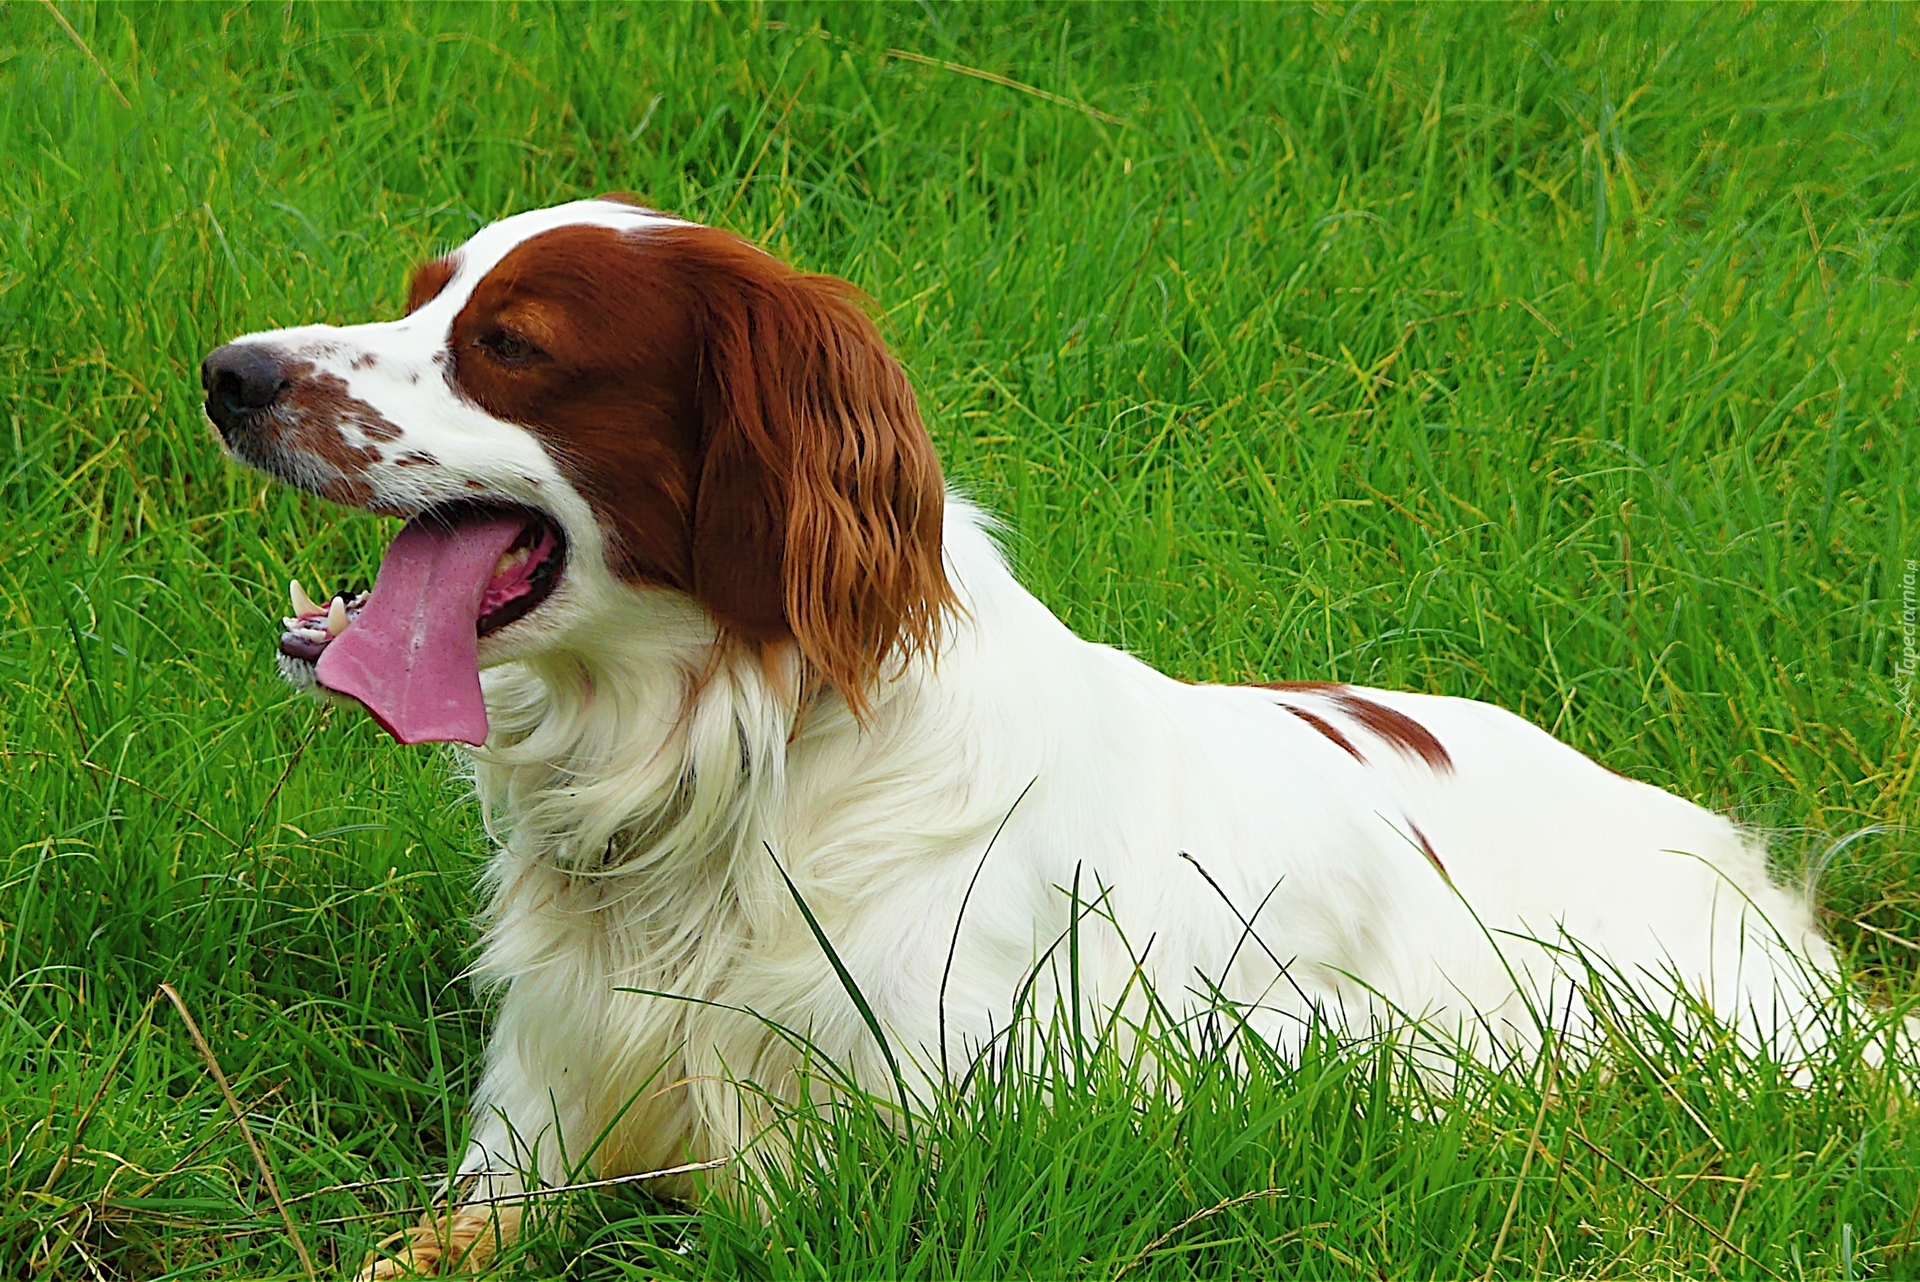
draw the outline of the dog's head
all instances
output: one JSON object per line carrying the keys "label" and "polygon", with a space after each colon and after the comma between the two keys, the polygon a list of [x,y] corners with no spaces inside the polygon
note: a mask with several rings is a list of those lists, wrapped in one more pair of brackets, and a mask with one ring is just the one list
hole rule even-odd
{"label": "dog's head", "polygon": [[485,739],[478,667],[594,643],[634,594],[677,594],[703,611],[717,644],[794,645],[809,667],[859,711],[883,663],[931,644],[951,594],[941,566],[942,475],[908,383],[846,282],[796,271],[732,235],[608,198],[510,216],[415,271],[402,319],[347,327],[316,325],[248,335],[211,352],[202,367],[207,413],[232,458],[338,503],[406,518],[363,608],[297,609],[282,652],[316,664],[319,683],[359,698],[400,740]]}

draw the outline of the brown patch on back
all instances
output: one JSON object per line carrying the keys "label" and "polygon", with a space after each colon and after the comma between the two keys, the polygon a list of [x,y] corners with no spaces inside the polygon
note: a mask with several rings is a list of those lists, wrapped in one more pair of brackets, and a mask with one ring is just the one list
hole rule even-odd
{"label": "brown patch on back", "polygon": [[609,567],[628,580],[672,586],[697,598],[731,636],[762,644],[796,641],[807,661],[861,711],[866,687],[889,656],[930,648],[953,596],[940,562],[943,479],[908,383],[865,314],[857,291],[841,280],[798,272],[732,235],[705,227],[653,227],[634,232],[575,225],[541,233],[513,249],[479,284],[452,325],[450,380],[487,412],[535,431],[609,533]]}
{"label": "brown patch on back", "polygon": [[[1406,755],[1418,758],[1436,771],[1451,771],[1454,765],[1444,746],[1420,723],[1403,713],[1359,695],[1352,688],[1341,683],[1321,681],[1256,682],[1253,687],[1283,693],[1306,693],[1324,696],[1337,708],[1370,732]],[[1287,702],[1280,702],[1280,706],[1305,721],[1363,763],[1365,758],[1348,739],[1323,718]]]}
{"label": "brown patch on back", "polygon": [[1283,703],[1279,705],[1309,725],[1351,755],[1355,760],[1365,764],[1365,758],[1344,734],[1316,714],[1290,704]]}
{"label": "brown patch on back", "polygon": [[1357,695],[1349,689],[1332,696],[1340,708],[1373,733],[1406,755],[1419,758],[1436,771],[1451,771],[1451,759],[1445,748],[1424,726],[1405,714]]}
{"label": "brown patch on back", "polygon": [[1416,843],[1425,856],[1442,876],[1450,881],[1450,876],[1431,843],[1422,831],[1408,818],[1407,825]]}

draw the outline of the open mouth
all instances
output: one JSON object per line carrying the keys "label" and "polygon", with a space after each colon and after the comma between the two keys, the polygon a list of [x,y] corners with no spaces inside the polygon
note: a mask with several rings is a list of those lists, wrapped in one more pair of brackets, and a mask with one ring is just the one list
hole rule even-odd
{"label": "open mouth", "polygon": [[522,510],[523,527],[496,563],[482,597],[481,611],[476,621],[476,636],[485,636],[520,619],[542,604],[558,584],[564,563],[564,537],[559,528],[540,513]]}
{"label": "open mouth", "polygon": [[383,727],[404,743],[446,740],[482,744],[488,726],[478,681],[478,638],[507,627],[537,609],[559,584],[566,560],[565,537],[556,522],[532,508],[464,503],[433,508],[409,521],[389,547],[372,591],[317,604],[291,584],[293,614],[285,619],[279,647],[283,672],[297,685],[316,684],[359,700]]}

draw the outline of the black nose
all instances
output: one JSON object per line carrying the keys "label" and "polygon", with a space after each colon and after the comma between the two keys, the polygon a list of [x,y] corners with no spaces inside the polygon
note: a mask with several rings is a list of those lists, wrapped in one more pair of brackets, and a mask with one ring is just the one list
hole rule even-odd
{"label": "black nose", "polygon": [[202,382],[206,392],[206,412],[224,438],[229,439],[246,424],[252,415],[272,405],[287,385],[282,363],[272,349],[256,344],[236,343],[218,348],[207,356],[202,365]]}

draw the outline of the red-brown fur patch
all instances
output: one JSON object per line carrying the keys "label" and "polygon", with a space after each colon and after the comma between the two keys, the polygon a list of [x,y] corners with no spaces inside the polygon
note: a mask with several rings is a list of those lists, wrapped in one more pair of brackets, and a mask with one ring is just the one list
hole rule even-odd
{"label": "red-brown fur patch", "polygon": [[[1435,771],[1449,771],[1453,768],[1450,756],[1443,745],[1420,723],[1403,713],[1363,697],[1344,684],[1324,681],[1257,682],[1254,687],[1283,693],[1296,692],[1322,695],[1367,730],[1406,755],[1419,758]],[[1359,760],[1366,760],[1347,738],[1322,719],[1291,704],[1282,702],[1280,706],[1309,723]]]}
{"label": "red-brown fur patch", "polygon": [[299,444],[331,464],[350,470],[380,460],[380,451],[347,445],[339,429],[353,427],[369,440],[384,443],[398,439],[402,430],[368,403],[352,395],[345,380],[335,373],[315,373],[311,365],[301,364],[286,371],[287,391],[273,409],[274,416],[292,421],[299,434]]}
{"label": "red-brown fur patch", "polygon": [[1347,689],[1332,696],[1340,708],[1373,733],[1407,755],[1419,758],[1435,771],[1451,771],[1451,758],[1442,744],[1423,726],[1412,718],[1398,711],[1366,699]]}
{"label": "red-brown fur patch", "polygon": [[1309,725],[1348,753],[1356,760],[1364,764],[1366,759],[1345,735],[1318,715],[1304,709],[1283,702],[1279,705]]}
{"label": "red-brown fur patch", "polygon": [[409,315],[439,295],[455,274],[459,263],[456,255],[447,255],[423,264],[415,270],[411,278],[405,311]]}
{"label": "red-brown fur patch", "polygon": [[478,285],[451,328],[452,378],[459,390],[489,412],[537,432],[608,531],[612,569],[630,579],[688,591],[735,637],[760,644],[795,641],[811,666],[862,712],[866,688],[890,656],[932,646],[942,609],[954,602],[940,560],[944,482],[909,385],[848,283],[791,269],[733,235],[703,227],[657,227],[634,233],[575,225],[543,233],[514,248]]}
{"label": "red-brown fur patch", "polygon": [[1425,834],[1409,818],[1407,825],[1418,846],[1426,857],[1441,875],[1450,881],[1450,875]]}
{"label": "red-brown fur patch", "polygon": [[[262,464],[287,479],[335,502],[358,507],[372,506],[373,492],[365,474],[383,459],[383,452],[369,444],[354,444],[347,439],[346,428],[356,429],[366,441],[387,442],[399,437],[400,429],[367,403],[351,395],[345,380],[336,374],[316,372],[310,363],[299,363],[284,370],[288,389],[251,431],[255,441],[249,450],[260,453]],[[319,467],[290,465],[289,459],[312,459]]]}

